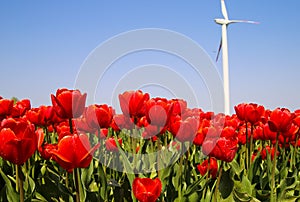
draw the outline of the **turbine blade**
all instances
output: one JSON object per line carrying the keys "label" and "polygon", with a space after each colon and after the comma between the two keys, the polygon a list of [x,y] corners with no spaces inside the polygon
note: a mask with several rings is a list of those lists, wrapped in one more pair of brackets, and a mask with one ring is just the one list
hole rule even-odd
{"label": "turbine blade", "polygon": [[221,8],[223,16],[227,21],[229,19],[228,16],[225,4],[225,1],[223,0],[221,0]]}
{"label": "turbine blade", "polygon": [[222,38],[221,38],[218,50],[216,58],[216,63],[218,61],[221,49],[222,49]]}
{"label": "turbine blade", "polygon": [[256,24],[261,24],[259,22],[246,20],[230,20],[230,23],[243,23]]}

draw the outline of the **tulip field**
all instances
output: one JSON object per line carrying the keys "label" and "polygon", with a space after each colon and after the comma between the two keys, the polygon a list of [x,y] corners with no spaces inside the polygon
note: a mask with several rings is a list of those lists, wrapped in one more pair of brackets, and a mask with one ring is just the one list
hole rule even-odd
{"label": "tulip field", "polygon": [[119,95],[121,114],[117,114],[114,108],[101,102],[86,106],[87,93],[63,88],[50,96],[53,105],[33,108],[29,99],[18,100],[0,97],[0,201],[14,202],[19,201],[52,201],[56,202],[73,201],[155,202],[210,201],[272,201],[300,201],[300,110],[292,111],[285,108],[267,109],[261,105],[253,103],[242,103],[235,106],[233,116],[220,113],[206,112],[199,108],[189,108],[186,101],[178,98],[168,99],[159,97],[153,98],[141,90],[127,91]]}

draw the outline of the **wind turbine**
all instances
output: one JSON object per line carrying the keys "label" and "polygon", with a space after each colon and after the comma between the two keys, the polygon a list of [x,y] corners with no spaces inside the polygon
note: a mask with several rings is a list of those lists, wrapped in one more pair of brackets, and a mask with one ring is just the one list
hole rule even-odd
{"label": "wind turbine", "polygon": [[228,65],[229,67],[228,60],[228,52],[227,33],[227,26],[232,23],[243,23],[258,24],[258,22],[243,20],[229,20],[224,0],[221,0],[221,8],[222,14],[224,18],[222,19],[215,19],[216,23],[221,25],[222,27],[222,36],[220,44],[217,55],[216,61],[218,60],[219,54],[222,47],[222,56],[223,72],[224,92],[224,97],[225,111],[224,111],[226,115],[230,115],[230,102],[229,83],[229,72]]}

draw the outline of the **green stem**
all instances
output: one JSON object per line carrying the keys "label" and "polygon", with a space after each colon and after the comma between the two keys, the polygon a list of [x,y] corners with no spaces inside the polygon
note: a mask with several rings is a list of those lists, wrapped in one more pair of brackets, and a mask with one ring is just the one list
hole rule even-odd
{"label": "green stem", "polygon": [[249,155],[249,166],[251,162],[251,159],[253,151],[253,132],[254,128],[253,124],[251,124],[251,128],[250,141],[250,147],[249,152],[250,150]]}
{"label": "green stem", "polygon": [[78,168],[75,168],[73,171],[74,178],[75,184],[76,198],[76,202],[80,202],[80,192],[79,188],[80,190],[79,181],[79,172]]}
{"label": "green stem", "polygon": [[245,123],[246,127],[245,125],[246,131],[245,130],[246,136],[246,172],[248,172],[249,164],[249,149],[248,151],[249,148],[248,135],[247,122]]}
{"label": "green stem", "polygon": [[19,184],[19,190],[20,198],[20,202],[24,202],[24,195],[23,180],[21,178],[21,173],[19,172],[23,172],[20,170],[22,169],[20,165],[17,165],[16,168],[17,168],[16,172],[18,173],[18,177],[17,180],[18,178],[17,184]]}
{"label": "green stem", "polygon": [[297,154],[297,150],[298,144],[297,146],[298,142],[299,134],[300,129],[299,129],[296,136],[295,143],[295,148],[293,152],[292,166],[293,168],[296,164],[295,161],[296,163],[296,159],[295,159]]}
{"label": "green stem", "polygon": [[[182,192],[181,188],[182,180],[182,176],[183,162],[183,154],[181,154],[180,158],[179,173],[179,180],[178,195],[178,199],[181,200],[182,200]],[[183,143],[182,144],[183,146]]]}
{"label": "green stem", "polygon": [[222,176],[223,166],[223,161],[221,161],[221,163],[218,177],[217,182],[215,189],[215,193],[214,191],[215,196],[215,200],[216,202],[218,198],[218,194],[220,182]]}
{"label": "green stem", "polygon": [[275,146],[274,157],[272,171],[272,179],[271,183],[272,181],[271,188],[271,202],[276,202],[276,193],[275,178],[276,164],[277,154],[276,156],[278,146],[278,142],[279,132],[277,132],[276,137],[276,142]]}
{"label": "green stem", "polygon": [[51,141],[48,130],[47,126],[44,127],[46,136],[47,143],[51,143]]}
{"label": "green stem", "polygon": [[70,133],[73,134],[74,130],[73,132],[73,127],[72,118],[69,119]]}
{"label": "green stem", "polygon": [[19,182],[18,184],[19,178],[19,167],[16,163],[15,167],[16,171],[16,192],[19,192]]}
{"label": "green stem", "polygon": [[[282,157],[283,161],[286,159],[286,138],[284,137],[283,151],[283,159]],[[285,162],[283,166],[286,166]],[[276,154],[275,152],[274,157]]]}
{"label": "green stem", "polygon": [[210,158],[212,157],[209,157],[208,160],[207,173],[206,180],[208,180],[210,173]]}
{"label": "green stem", "polygon": [[[210,170],[209,172],[210,168],[210,157],[209,155],[208,162],[208,166],[205,179],[206,179],[206,183],[208,182],[209,178]],[[203,192],[203,195],[206,195],[207,188],[207,184],[206,184]]]}
{"label": "green stem", "polygon": [[136,167],[137,161],[136,156],[137,140],[135,139],[139,136],[137,134],[138,132],[136,128],[136,125],[134,129],[132,129],[131,143],[132,142],[131,146],[132,146],[133,162],[133,167],[135,171]]}
{"label": "green stem", "polygon": [[65,180],[65,184],[68,189],[69,187],[69,180],[68,177],[69,179],[68,175],[69,177],[68,172],[66,172]]}
{"label": "green stem", "polygon": [[[157,150],[158,148],[157,157],[157,174],[159,178],[161,177],[160,175],[161,173],[160,171],[162,167],[161,163],[162,165],[161,158],[161,154],[162,148],[160,134],[157,139]],[[158,131],[160,131],[159,128],[158,126]],[[159,132],[158,133],[159,135]]]}

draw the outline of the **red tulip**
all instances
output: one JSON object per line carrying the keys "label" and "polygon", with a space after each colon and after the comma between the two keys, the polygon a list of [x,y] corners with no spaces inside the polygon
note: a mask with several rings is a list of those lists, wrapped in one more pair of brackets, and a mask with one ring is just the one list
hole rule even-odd
{"label": "red tulip", "polygon": [[[246,129],[246,128],[244,123],[243,125],[239,127],[238,136],[239,145],[240,144],[245,145],[246,143],[246,131],[247,129],[248,134],[252,133],[251,132],[251,129],[249,128]],[[250,136],[248,136],[248,141],[250,140]]]}
{"label": "red tulip", "polygon": [[144,128],[145,130],[142,135],[143,138],[145,139],[149,139],[156,136],[164,133],[165,131],[165,129],[160,130],[157,126],[149,124],[143,127],[146,127]]}
{"label": "red tulip", "polygon": [[238,118],[235,114],[231,116],[227,116],[226,115],[225,120],[224,126],[230,126],[236,129],[243,123]]}
{"label": "red tulip", "polygon": [[236,138],[237,137],[237,133],[235,129],[233,127],[227,126],[223,128],[221,133],[220,137],[224,137],[228,139]]}
{"label": "red tulip", "polygon": [[276,132],[283,132],[283,133],[287,132],[290,128],[291,127],[294,116],[293,115],[288,109],[282,108],[277,108],[271,112],[269,121],[268,122],[269,126],[271,131]]}
{"label": "red tulip", "polygon": [[[117,152],[118,150],[118,149],[115,139],[111,137],[111,138],[106,139],[105,144],[107,152],[108,151],[113,152]],[[122,144],[122,140],[120,137],[118,140],[119,145],[121,146]]]}
{"label": "red tulip", "polygon": [[130,130],[134,128],[134,124],[132,119],[129,118],[129,117],[122,114],[116,114],[118,115],[114,115],[113,118],[111,125],[111,126],[114,130],[115,131],[119,131],[123,129],[127,129]]}
{"label": "red tulip", "polygon": [[47,120],[47,124],[50,125],[56,125],[61,123],[62,122],[66,121],[66,119],[64,119],[58,116],[53,106],[50,106],[48,110],[49,110],[49,113],[50,111],[52,115],[48,117],[50,118],[46,118]]}
{"label": "red tulip", "polygon": [[51,109],[54,109],[50,106],[41,106],[38,108],[32,108],[26,112],[26,118],[32,123],[39,126],[47,126],[49,121],[50,121],[53,115],[54,111]]}
{"label": "red tulip", "polygon": [[162,127],[155,125],[150,124],[147,119],[145,115],[144,117],[139,118],[137,123],[136,124],[137,127],[135,128],[144,128],[144,133],[143,131],[142,137],[145,139],[149,139],[156,136],[156,135],[160,135],[167,131],[167,127]]}
{"label": "red tulip", "polygon": [[106,128],[101,128],[103,129],[99,129],[101,130],[96,132],[97,137],[99,137],[101,139],[105,139],[107,136],[109,132],[110,131]]}
{"label": "red tulip", "polygon": [[79,134],[79,135],[75,133],[74,135],[70,136],[66,136],[62,138],[59,142],[57,146],[57,150],[53,150],[50,152],[52,155],[52,159],[57,162],[60,166],[69,172],[72,172],[74,168],[84,168],[88,167],[93,157],[92,156],[94,152],[98,149],[100,145],[98,144],[91,148],[88,136],[84,134]]}
{"label": "red tulip", "polygon": [[292,123],[291,126],[288,131],[287,131],[283,133],[282,134],[283,137],[286,138],[292,137],[294,135],[298,132],[299,128],[296,124]]}
{"label": "red tulip", "polygon": [[144,94],[141,90],[136,90],[138,91],[127,91],[122,94],[119,95],[119,99],[121,108],[122,111],[125,116],[131,116],[129,117],[139,118],[145,115],[146,110],[145,107],[145,101],[146,103],[149,99],[149,94],[147,93]]}
{"label": "red tulip", "polygon": [[45,136],[44,132],[42,128],[38,128],[36,131],[36,132],[38,139],[38,150],[42,158],[46,159],[44,160],[49,160],[52,156],[51,150],[57,150],[57,144],[54,144],[44,143],[44,136]]}
{"label": "red tulip", "polygon": [[16,118],[21,117],[25,114],[27,110],[31,109],[31,105],[30,100],[26,99],[22,99],[24,100],[17,101],[13,106],[11,114],[11,117],[15,117]]}
{"label": "red tulip", "polygon": [[88,124],[86,120],[85,116],[81,116],[80,118],[73,119],[74,125],[74,126],[78,132],[79,131],[88,133],[94,133],[98,131],[94,128],[91,128]]}
{"label": "red tulip", "polygon": [[190,117],[184,120],[182,120],[180,116],[176,116],[178,117],[177,120],[176,120],[170,124],[170,131],[173,135],[178,141],[183,142],[189,141],[192,142],[197,134],[199,122],[197,121],[200,120],[193,117]]}
{"label": "red tulip", "polygon": [[[56,126],[56,130],[58,135],[58,141],[60,141],[63,137],[72,135],[70,131],[70,127],[69,123],[65,121],[66,122],[62,122]],[[77,129],[78,128],[74,127],[76,122],[73,120],[72,119],[73,133],[78,133]]]}
{"label": "red tulip", "polygon": [[263,125],[261,121],[260,124],[256,126],[255,127],[253,130],[253,139],[256,140],[263,140],[264,138],[264,136]]}
{"label": "red tulip", "polygon": [[176,115],[180,115],[184,114],[187,109],[187,102],[185,100],[181,99],[173,99],[169,100],[171,111],[171,115],[176,116]]}
{"label": "red tulip", "polygon": [[197,165],[197,168],[201,175],[204,176],[208,171],[209,169],[209,176],[213,178],[216,178],[218,170],[218,164],[216,159],[212,157],[213,158],[209,158],[209,164],[208,166],[208,161],[207,159],[201,163],[202,164]]}
{"label": "red tulip", "polygon": [[271,131],[268,123],[266,123],[263,127],[263,137],[265,137],[261,140],[272,140],[270,141],[276,140],[276,132]]}
{"label": "red tulip", "polygon": [[237,116],[240,120],[244,121],[249,122],[252,124],[254,124],[261,120],[261,119],[263,115],[265,110],[263,106],[252,103],[249,104],[243,103],[234,107]]}
{"label": "red tulip", "polygon": [[13,100],[5,99],[0,99],[0,121],[2,116],[4,119],[5,117],[10,115],[13,107],[14,102]]}
{"label": "red tulip", "polygon": [[191,108],[186,108],[183,114],[181,114],[181,116],[184,120],[185,119],[189,117],[197,117],[201,120],[206,119],[210,120],[211,117],[208,118],[208,116],[211,116],[207,114],[209,113],[204,113],[201,109],[197,108],[189,109]]}
{"label": "red tulip", "polygon": [[95,105],[91,105],[86,108],[85,115],[87,123],[91,128],[99,129],[100,128],[109,128],[111,124],[113,117],[113,116],[115,113],[113,108],[105,104],[101,105],[93,104]]}
{"label": "red tulip", "polygon": [[210,120],[204,119],[200,122],[199,127],[197,133],[193,141],[193,145],[194,144],[198,146],[201,146],[203,143],[204,139],[205,139],[209,128],[211,123]]}
{"label": "red tulip", "polygon": [[214,157],[217,159],[228,162],[231,162],[234,158],[236,154],[238,147],[237,148],[238,140],[237,138],[228,139],[224,137],[220,137],[222,138],[213,138],[205,139],[202,146],[202,150],[204,154],[210,156],[210,157]]}
{"label": "red tulip", "polygon": [[157,200],[161,193],[162,189],[162,185],[161,181],[157,178],[153,180],[149,178],[135,178],[132,185],[132,189],[135,196],[138,201],[143,202],[154,202]]}
{"label": "red tulip", "polygon": [[9,161],[15,164],[20,165],[24,164],[33,154],[36,151],[38,139],[35,133],[35,129],[34,125],[29,123],[26,119],[17,119],[9,118],[3,120],[1,124],[0,139],[0,156],[4,159]]}
{"label": "red tulip", "polygon": [[300,126],[300,110],[296,110],[294,114],[295,114],[295,116],[293,121],[299,128]]}
{"label": "red tulip", "polygon": [[87,93],[83,94],[78,90],[70,90],[63,88],[65,89],[58,89],[55,96],[51,93],[51,98],[54,109],[59,117],[65,119],[77,118],[81,116],[85,108],[85,105]]}
{"label": "red tulip", "polygon": [[168,123],[169,117],[169,113],[170,105],[167,99],[161,98],[151,98],[146,104],[146,116],[148,123],[152,124],[150,125],[155,125],[159,127],[164,127]]}
{"label": "red tulip", "polygon": [[[263,148],[261,152],[262,161],[263,160],[267,159],[267,152],[270,156],[271,154],[271,160],[273,160],[275,155],[275,149],[274,147],[270,148],[270,146],[267,146]],[[279,155],[279,151],[277,151],[277,156]],[[259,149],[260,151],[260,148]]]}
{"label": "red tulip", "polygon": [[52,157],[52,151],[57,150],[58,147],[57,144],[50,144],[46,143],[43,145],[38,149],[40,154],[43,159],[48,160]]}

